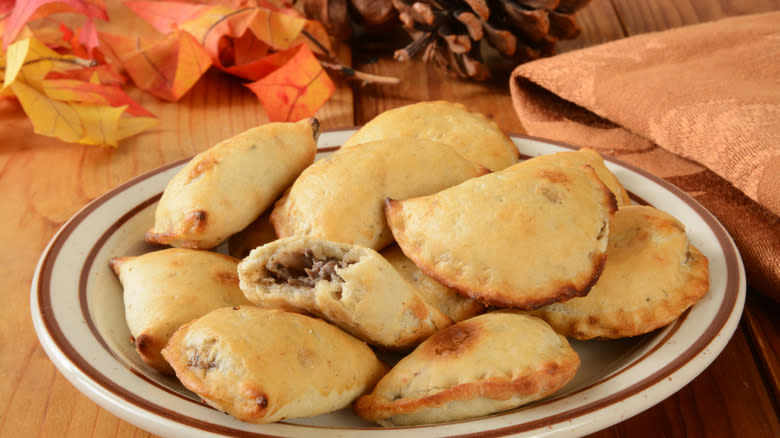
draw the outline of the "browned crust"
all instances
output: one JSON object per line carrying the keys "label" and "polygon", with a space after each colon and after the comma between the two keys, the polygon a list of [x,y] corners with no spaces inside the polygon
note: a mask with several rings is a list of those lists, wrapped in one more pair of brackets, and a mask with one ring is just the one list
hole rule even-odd
{"label": "browned crust", "polygon": [[[180,247],[194,249],[202,249],[198,240],[187,239],[183,237],[182,233],[170,229],[161,233],[150,230],[144,236],[145,240],[150,243],[164,245],[168,245],[176,242]],[[208,225],[208,213],[203,210],[194,210],[185,215],[179,225],[181,230],[188,230],[194,234],[203,233]]]}
{"label": "browned crust", "polygon": [[378,396],[373,393],[359,397],[353,405],[353,411],[362,418],[371,421],[383,420],[398,415],[407,414],[430,408],[440,408],[453,401],[465,401],[480,398],[487,398],[495,400],[507,400],[515,395],[528,398],[527,402],[540,399],[557,391],[572,379],[579,367],[580,360],[575,354],[567,357],[571,361],[561,364],[554,362],[549,362],[542,365],[533,374],[520,376],[514,379],[508,379],[500,377],[492,377],[481,381],[459,384],[430,395],[414,399],[404,398],[393,401]]}

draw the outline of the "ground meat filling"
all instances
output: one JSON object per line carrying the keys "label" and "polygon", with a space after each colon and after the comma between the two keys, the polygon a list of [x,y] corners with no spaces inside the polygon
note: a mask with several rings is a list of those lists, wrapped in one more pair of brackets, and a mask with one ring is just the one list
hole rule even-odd
{"label": "ground meat filling", "polygon": [[276,284],[287,284],[294,287],[314,287],[318,281],[344,281],[336,272],[336,268],[343,268],[352,264],[336,258],[328,257],[324,259],[318,258],[314,255],[312,250],[307,248],[302,252],[280,252],[270,258],[265,267]]}

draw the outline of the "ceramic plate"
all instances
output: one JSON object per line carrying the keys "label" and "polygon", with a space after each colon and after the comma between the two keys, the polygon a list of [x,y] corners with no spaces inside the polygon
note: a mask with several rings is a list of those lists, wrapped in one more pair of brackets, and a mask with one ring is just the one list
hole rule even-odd
{"label": "ceramic plate", "polygon": [[[560,436],[588,434],[619,422],[651,407],[687,384],[717,357],[736,329],[743,307],[746,287],[743,267],[736,247],[726,231],[706,209],[677,188],[630,165],[609,159],[606,163],[639,203],[647,203],[672,214],[685,224],[691,241],[709,258],[711,288],[700,301],[671,325],[640,337],[622,340],[571,342],[583,362],[575,378],[562,390],[553,396],[518,409],[478,419],[427,426],[384,429],[361,420],[346,410],[311,418],[265,425],[243,423],[202,403],[197,396],[187,390],[174,378],[161,377],[142,363],[134,351],[124,316],[121,286],[107,263],[114,256],[137,255],[157,248],[144,243],[143,236],[153,223],[154,209],[167,183],[185,162],[172,163],[127,182],[92,201],[63,225],[41,256],[32,285],[31,308],[36,332],[46,352],[62,374],[76,387],[95,402],[126,421],[155,434],[173,437],[193,437],[226,435],[287,437],[316,435],[320,437],[404,437],[465,436],[486,433],[492,436]],[[512,136],[522,155],[528,157],[572,149],[568,146],[525,136]],[[344,130],[322,133],[319,143],[319,155],[331,154],[353,131]]]}

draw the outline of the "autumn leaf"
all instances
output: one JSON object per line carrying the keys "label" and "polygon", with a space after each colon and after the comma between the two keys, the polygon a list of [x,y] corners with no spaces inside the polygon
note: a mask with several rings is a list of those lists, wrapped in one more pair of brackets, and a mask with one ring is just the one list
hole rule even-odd
{"label": "autumn leaf", "polygon": [[45,94],[50,98],[55,100],[73,102],[87,103],[99,105],[107,105],[113,107],[123,107],[129,115],[138,116],[154,117],[154,114],[145,109],[137,102],[128,96],[120,87],[69,79],[48,79],[43,81],[43,89]]}
{"label": "autumn leaf", "polygon": [[150,127],[156,120],[152,114],[131,98],[118,86],[98,83],[98,74],[94,71],[88,82],[69,78],[72,72],[88,68],[94,63],[71,55],[57,53],[35,38],[26,38],[12,43],[0,59],[0,69],[4,70],[2,87],[3,95],[13,94],[33,124],[34,133],[58,138],[67,142],[116,146],[120,140]]}
{"label": "autumn leaf", "polygon": [[282,66],[262,79],[247,85],[258,97],[266,111],[271,121],[294,121],[313,115],[322,104],[329,99],[335,89],[334,84],[325,72],[317,59],[308,47],[300,45],[292,58]]}
{"label": "autumn leaf", "polygon": [[185,32],[180,31],[159,39],[149,39],[133,38],[114,34],[100,33],[101,41],[112,57],[122,65],[137,87],[165,100],[177,101],[194,85],[211,65],[211,60],[208,55],[192,36]]}
{"label": "autumn leaf", "polygon": [[5,71],[3,82],[3,89],[14,83],[19,75],[23,75],[24,82],[38,86],[47,74],[54,69],[64,69],[87,65],[84,60],[80,60],[72,55],[62,55],[47,47],[36,38],[28,38],[10,44],[0,65]]}
{"label": "autumn leaf", "polygon": [[67,142],[77,142],[82,138],[83,130],[80,118],[75,109],[67,103],[50,99],[38,90],[21,81],[16,81],[10,85],[15,95],[33,124],[34,132],[38,134],[55,137]]}
{"label": "autumn leaf", "polygon": [[289,48],[301,33],[308,20],[301,17],[292,16],[266,9],[257,9],[254,16],[249,25],[249,28],[256,37],[270,46],[278,50],[283,50]]}
{"label": "autumn leaf", "polygon": [[24,25],[30,20],[45,17],[56,13],[65,12],[74,12],[86,16],[89,23],[94,18],[108,21],[108,17],[103,0],[22,0],[16,2],[10,14],[4,23],[3,36],[3,49],[6,49],[15,39]]}
{"label": "autumn leaf", "polygon": [[123,4],[137,15],[149,23],[160,32],[164,34],[173,32],[178,28],[179,24],[192,20],[199,16],[212,7],[209,5],[184,3],[180,2],[136,1],[126,1]]}

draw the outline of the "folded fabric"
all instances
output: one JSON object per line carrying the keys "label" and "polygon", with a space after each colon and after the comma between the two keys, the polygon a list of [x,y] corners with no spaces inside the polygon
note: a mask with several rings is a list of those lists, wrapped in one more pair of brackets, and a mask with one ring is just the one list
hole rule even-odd
{"label": "folded fabric", "polygon": [[780,120],[780,11],[730,18],[658,32],[639,35],[519,65],[512,73],[510,87],[515,111],[529,134],[596,149],[647,170],[685,190],[715,214],[733,236],[743,256],[750,285],[780,301]]}

